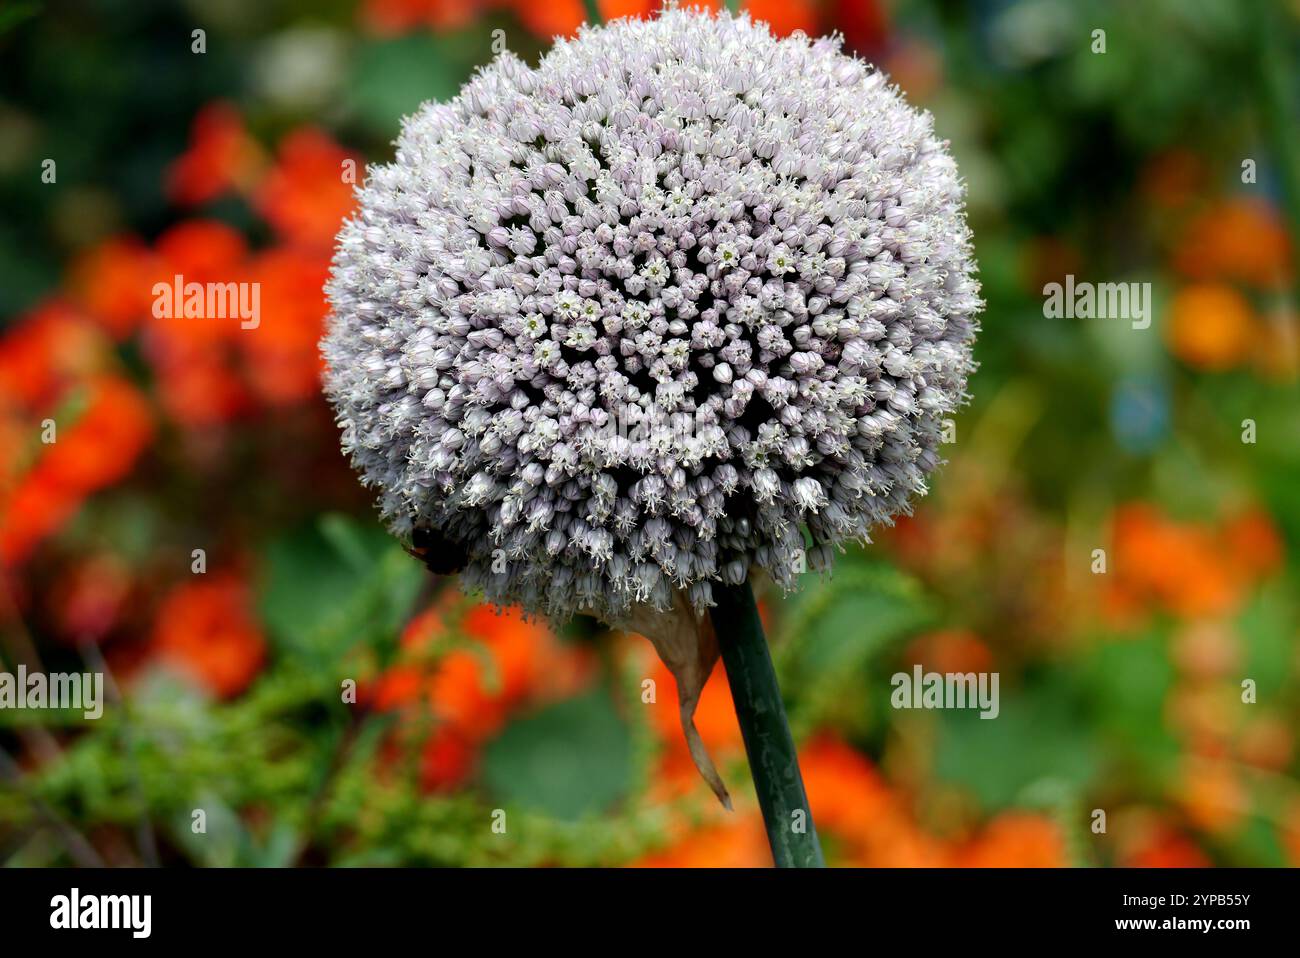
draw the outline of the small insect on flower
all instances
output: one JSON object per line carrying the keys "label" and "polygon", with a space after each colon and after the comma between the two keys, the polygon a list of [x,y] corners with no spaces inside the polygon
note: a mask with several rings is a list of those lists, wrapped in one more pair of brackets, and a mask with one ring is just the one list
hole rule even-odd
{"label": "small insect on flower", "polygon": [[468,559],[468,554],[462,545],[448,539],[435,529],[424,525],[417,525],[411,531],[412,546],[406,550],[410,555],[424,563],[431,573],[439,575],[451,575],[463,569]]}

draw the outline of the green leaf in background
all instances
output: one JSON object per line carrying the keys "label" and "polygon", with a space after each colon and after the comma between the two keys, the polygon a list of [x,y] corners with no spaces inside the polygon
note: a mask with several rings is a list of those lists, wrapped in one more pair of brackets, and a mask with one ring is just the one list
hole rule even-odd
{"label": "green leaf in background", "polygon": [[36,16],[42,10],[43,4],[29,0],[26,2],[17,2],[8,4],[0,13],[0,34],[4,34],[26,20]]}
{"label": "green leaf in background", "polygon": [[1284,694],[1292,672],[1292,663],[1295,658],[1295,644],[1288,631],[1296,619],[1296,610],[1283,584],[1266,590],[1247,606],[1239,621],[1240,631],[1246,649],[1240,679],[1254,679],[1259,702],[1275,705],[1284,700]]}
{"label": "green leaf in background", "polygon": [[34,249],[7,227],[0,229],[0,314],[8,316],[14,315],[31,306],[40,297],[56,285],[59,273],[56,266],[40,256],[39,250]]}
{"label": "green leaf in background", "polygon": [[494,799],[568,821],[607,811],[629,791],[632,777],[632,739],[627,725],[616,712],[607,689],[600,689],[557,703],[509,724],[502,734],[484,749],[483,782]]}
{"label": "green leaf in background", "polygon": [[871,665],[938,619],[934,606],[917,580],[887,563],[867,559],[858,551],[842,556],[829,580],[807,575],[808,584],[785,599],[786,609],[781,618],[781,641],[776,650],[778,672],[797,735],[830,725],[864,737],[882,724],[888,705],[888,683]]}
{"label": "green leaf in background", "polygon": [[394,39],[367,43],[357,54],[348,91],[348,106],[368,129],[385,136],[396,136],[400,119],[428,100],[446,101],[454,97],[477,65],[490,55],[483,47],[484,39],[477,30],[449,35],[416,33]]}
{"label": "green leaf in background", "polygon": [[[210,792],[197,796],[193,810],[178,814],[170,824],[171,839],[184,850],[192,860],[201,863],[203,867],[235,867],[241,856],[241,849],[249,845],[250,839],[243,821],[219,796]],[[202,827],[206,830],[197,834],[194,830],[194,810],[203,811]]]}
{"label": "green leaf in background", "polygon": [[893,644],[931,623],[936,614],[927,606],[925,592],[918,581],[891,565],[850,554],[839,561],[831,578],[817,582],[792,595],[783,628],[790,644],[788,654],[792,666],[812,680],[858,667]]}
{"label": "green leaf in background", "polygon": [[322,662],[331,662],[356,643],[391,646],[427,574],[382,528],[340,515],[324,515],[317,522],[273,542],[267,549],[259,602],[262,614],[273,636],[285,650]]}
{"label": "green leaf in background", "polygon": [[1277,830],[1267,818],[1257,814],[1249,816],[1239,829],[1233,833],[1231,842],[1224,843],[1219,852],[1223,859],[1223,864],[1229,867],[1280,868],[1288,865],[1280,843]]}
{"label": "green leaf in background", "polygon": [[1085,688],[1091,711],[1089,724],[1105,736],[1117,759],[1130,763],[1132,774],[1155,781],[1178,758],[1180,745],[1165,725],[1165,704],[1174,676],[1164,636],[1154,629],[1149,635],[1121,640],[1096,638],[1091,652],[1081,663],[1078,676]]}
{"label": "green leaf in background", "polygon": [[[170,823],[169,832],[174,842],[186,851],[190,858],[204,867],[261,867],[278,868],[292,866],[298,854],[300,845],[299,835],[292,825],[281,819],[273,820],[260,839],[250,831],[241,817],[215,794],[208,793],[196,798],[194,809],[178,814]],[[203,825],[206,831],[195,833],[195,813],[197,809],[204,812]]]}
{"label": "green leaf in background", "polygon": [[948,710],[941,713],[934,772],[938,779],[965,787],[988,812],[1012,806],[1046,782],[1081,790],[1094,778],[1099,766],[1098,755],[1071,697],[1068,682],[1059,676],[1046,676],[1027,692],[1000,687],[1000,711],[996,719],[982,719],[977,710]]}

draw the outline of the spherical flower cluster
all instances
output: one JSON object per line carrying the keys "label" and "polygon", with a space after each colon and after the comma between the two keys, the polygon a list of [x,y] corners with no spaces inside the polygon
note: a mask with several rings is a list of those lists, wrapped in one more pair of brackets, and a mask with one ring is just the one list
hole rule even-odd
{"label": "spherical flower cluster", "polygon": [[825,567],[835,546],[904,511],[936,465],[942,418],[963,401],[979,302],[958,174],[928,115],[910,109],[879,72],[841,53],[834,39],[774,38],[762,23],[671,9],[652,21],[622,20],[558,43],[533,69],[506,52],[480,72],[448,104],[427,104],[404,124],[393,163],[370,168],[357,215],[341,231],[328,293],[334,309],[323,351],[344,443],[398,535],[426,525],[468,552],[463,580],[495,601],[562,618],[581,610],[615,622],[637,609],[711,605],[713,582],[739,583],[756,566],[787,587],[803,567]]}

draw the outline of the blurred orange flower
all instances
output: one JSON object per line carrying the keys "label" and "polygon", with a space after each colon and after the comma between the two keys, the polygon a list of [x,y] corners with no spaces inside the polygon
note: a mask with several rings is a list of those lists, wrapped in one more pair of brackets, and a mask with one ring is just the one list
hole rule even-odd
{"label": "blurred orange flower", "polygon": [[827,734],[822,734],[800,748],[800,763],[814,819],[820,829],[856,840],[868,835],[886,818],[891,817],[894,800],[888,788],[866,756]]}
{"label": "blurred orange flower", "polygon": [[[821,5],[823,20],[828,28],[832,25],[844,35],[848,48],[867,58],[878,61],[891,37],[887,8],[883,0],[829,0]],[[900,44],[908,48],[904,55],[915,64],[919,58],[930,62],[920,69],[928,73],[931,69],[942,72],[941,59],[936,52],[916,42],[910,42],[900,37]],[[903,84],[910,94],[912,88]]]}
{"label": "blurred orange flower", "polygon": [[956,867],[979,868],[1039,868],[1064,867],[1068,865],[1064,840],[1057,824],[1042,815],[1025,812],[1007,812],[995,818],[974,838],[954,852],[953,863]]}
{"label": "blurred orange flower", "polygon": [[1241,823],[1249,809],[1250,797],[1236,769],[1228,762],[1188,757],[1171,787],[1172,797],[1183,809],[1192,823],[1208,832],[1222,834],[1230,832]]}
{"label": "blurred orange flower", "polygon": [[[209,425],[233,418],[250,406],[246,388],[237,371],[234,337],[241,332],[238,321],[188,317],[173,315],[151,316],[143,336],[144,351],[158,378],[158,396],[170,417],[187,426]],[[178,274],[184,283],[229,283],[243,280],[246,272],[247,243],[236,229],[218,221],[197,219],[182,222],[160,236],[155,246],[159,257],[154,280],[170,287]]]}
{"label": "blurred orange flower", "polygon": [[1245,723],[1236,744],[1238,754],[1243,762],[1256,767],[1284,773],[1295,755],[1295,733],[1287,721],[1275,715],[1262,715]]}
{"label": "blurred orange flower", "polygon": [[776,36],[787,36],[797,31],[802,31],[810,36],[817,36],[822,28],[818,5],[810,0],[747,0],[742,9],[754,19],[768,23]]}
{"label": "blurred orange flower", "polygon": [[1237,663],[1240,652],[1240,641],[1231,623],[1201,618],[1176,630],[1171,640],[1171,658],[1179,667],[1181,671],[1193,677],[1205,679],[1220,678],[1230,673]]}
{"label": "blurred orange flower", "polygon": [[127,474],[153,435],[153,420],[144,397],[126,379],[101,373],[82,382],[81,411],[69,422],[60,422],[55,414],[56,441],[41,445],[33,466],[0,495],[0,564],[8,565],[24,561],[38,541],[60,528],[87,495],[116,482]]}
{"label": "blurred orange flower", "polygon": [[1203,283],[1182,288],[1175,296],[1170,306],[1165,331],[1166,339],[1173,354],[1190,366],[1209,371],[1222,371],[1237,366],[1251,355],[1258,330],[1253,311],[1247,298],[1234,287],[1220,283]]}
{"label": "blurred orange flower", "polygon": [[467,780],[473,772],[480,742],[452,724],[440,724],[433,731],[425,743],[420,755],[420,779],[423,787],[429,790],[448,790]]}
{"label": "blurred orange flower", "polygon": [[[800,761],[813,818],[832,865],[864,867],[1061,867],[1068,864],[1063,836],[1055,823],[1041,814],[1013,811],[998,816],[973,838],[954,845],[929,834],[919,826],[904,795],[891,787],[864,755],[830,733],[820,733],[799,749]],[[694,823],[679,819],[672,827],[669,846],[632,862],[636,867],[694,867],[707,866],[762,867],[772,863],[765,844],[761,817],[743,801],[737,813]]]}
{"label": "blurred orange flower", "polygon": [[1232,704],[1238,700],[1233,684],[1184,676],[1171,690],[1164,704],[1169,727],[1185,741],[1190,752],[1205,758],[1226,758],[1230,751],[1230,737],[1241,720],[1241,711]]}
{"label": "blurred orange flower", "polygon": [[191,427],[207,426],[231,420],[246,408],[247,402],[243,387],[219,354],[205,354],[196,343],[181,345],[173,343],[164,353],[155,354],[155,366],[160,378],[157,390],[160,401],[171,417],[180,424]]}
{"label": "blurred orange flower", "polygon": [[[574,35],[587,18],[585,4],[580,0],[553,0],[547,3],[533,3],[526,0],[366,0],[359,14],[367,27],[377,33],[388,35],[404,33],[422,27],[442,31],[463,27],[491,10],[510,9],[528,30],[543,39]],[[814,36],[819,31],[821,22],[817,5],[809,0],[750,0],[744,7],[753,19],[768,22],[777,36],[786,36],[798,29]],[[597,0],[601,16],[606,22],[623,17],[651,18],[660,5],[659,0]],[[845,3],[845,18],[858,34],[871,41],[882,27],[875,3]],[[683,0],[681,7],[720,10],[723,6],[722,0]],[[862,15],[862,10],[871,10],[869,15]]]}
{"label": "blurred orange flower", "polygon": [[905,655],[906,661],[919,663],[929,670],[947,673],[952,672],[987,671],[993,667],[993,654],[987,644],[975,633],[962,629],[948,629],[927,633],[919,637],[911,643]]}
{"label": "blurred orange flower", "polygon": [[267,652],[260,627],[253,615],[248,585],[235,575],[214,575],[176,586],[165,598],[156,614],[152,645],[159,658],[193,678],[217,696],[230,697],[245,689],[261,668]]}
{"label": "blurred orange flower", "polygon": [[1263,378],[1285,383],[1294,383],[1300,376],[1300,314],[1292,302],[1276,301],[1261,311],[1258,317],[1257,334],[1254,356],[1256,372]]}
{"label": "blurred orange flower", "polygon": [[159,258],[159,263],[155,272],[155,282],[171,282],[175,274],[181,274],[187,282],[229,281],[242,263],[248,252],[247,243],[242,233],[228,224],[213,219],[190,219],[179,223],[160,235],[155,245]]}
{"label": "blurred orange flower", "polygon": [[247,272],[252,282],[260,283],[261,322],[259,326],[235,337],[244,359],[249,387],[259,400],[270,407],[311,400],[319,394],[322,362],[318,345],[328,307],[323,290],[329,271],[329,256],[294,248],[276,248],[261,253],[250,262]]}
{"label": "blurred orange flower", "polygon": [[329,252],[339,228],[354,206],[353,185],[360,177],[364,167],[359,158],[343,149],[325,133],[311,126],[293,131],[280,142],[275,163],[255,193],[253,200],[258,211],[285,241]]}
{"label": "blurred orange flower", "polygon": [[[592,663],[587,655],[560,644],[546,627],[535,621],[526,621],[516,608],[498,614],[490,606],[478,605],[458,614],[455,601],[443,599],[414,618],[401,636],[402,658],[362,692],[378,711],[416,710],[434,718],[437,722],[422,751],[422,782],[428,790],[456,787],[471,773],[478,748],[503,725],[510,712],[528,701],[570,693],[589,680]],[[458,634],[476,645],[473,649],[455,645]]]}
{"label": "blurred orange flower", "polygon": [[[512,2],[508,1],[503,5],[511,9],[525,28],[540,38],[549,39],[558,36],[572,36],[586,19],[584,6],[581,0],[551,0],[545,3]],[[603,15],[604,2],[601,6]]]}
{"label": "blurred orange flower", "polygon": [[152,434],[152,419],[144,398],[138,390],[124,379],[105,375],[86,382],[87,394],[86,408],[37,462],[33,473],[59,487],[83,493],[112,484],[127,473]]}
{"label": "blurred orange flower", "polygon": [[167,170],[166,193],[172,201],[182,205],[199,205],[232,191],[252,188],[265,162],[264,153],[259,144],[248,134],[238,111],[228,103],[217,102],[207,106],[196,115],[192,124],[188,149]]}
{"label": "blurred orange flower", "polygon": [[919,828],[904,798],[889,787],[866,756],[824,732],[800,748],[800,761],[813,817],[820,834],[830,838],[842,851],[842,864],[870,867],[933,867],[945,864],[945,851],[941,842],[926,834]]}
{"label": "blurred orange flower", "polygon": [[420,27],[428,27],[439,31],[459,28],[473,21],[488,4],[483,0],[365,0],[358,11],[363,22],[371,31],[384,35],[393,35],[408,32]]}
{"label": "blurred orange flower", "polygon": [[155,257],[145,244],[134,236],[116,236],[103,241],[79,257],[71,267],[68,283],[79,304],[117,339],[122,339],[134,330],[149,315],[152,281],[155,271]]}
{"label": "blurred orange flower", "polygon": [[1125,841],[1116,863],[1122,867],[1139,868],[1207,868],[1213,864],[1202,851],[1185,835],[1164,822],[1151,820],[1151,816],[1142,816],[1145,820],[1135,823],[1138,827],[1132,829],[1132,837]]}
{"label": "blurred orange flower", "polygon": [[[1220,529],[1209,523],[1182,523],[1169,519],[1148,503],[1130,503],[1117,509],[1111,522],[1114,560],[1109,579],[1109,605],[1111,611],[1137,611],[1152,605],[1188,619],[1226,615],[1239,606],[1246,589],[1280,561],[1280,542],[1266,530],[1269,520],[1258,512],[1249,513],[1244,527],[1231,523]],[[1258,558],[1244,559],[1241,545],[1232,545],[1243,537],[1260,542],[1263,551]]]}
{"label": "blurred orange flower", "polygon": [[16,319],[0,338],[0,410],[26,408],[33,411],[52,401],[70,384],[107,365],[110,350],[102,332],[89,322],[83,314],[64,301],[54,299],[45,301]]}
{"label": "blurred orange flower", "polygon": [[1281,567],[1284,556],[1284,547],[1282,539],[1271,517],[1263,510],[1251,509],[1229,520],[1223,528],[1223,537],[1227,547],[1230,561],[1239,568],[1251,575],[1262,577],[1272,573]]}
{"label": "blurred orange flower", "polygon": [[321,361],[318,344],[328,307],[322,290],[329,271],[328,253],[297,247],[275,247],[249,257],[241,235],[222,223],[189,220],[160,237],[158,277],[170,287],[176,274],[186,283],[256,283],[258,314],[256,324],[246,328],[238,318],[201,318],[167,315],[152,318],[143,336],[145,353],[158,377],[158,393],[165,409],[176,421],[192,427],[228,421],[262,405],[274,407],[311,401],[319,397]]}
{"label": "blurred orange flower", "polygon": [[[579,0],[558,0],[541,4],[512,0],[504,5],[512,7],[522,23],[538,36],[549,39],[554,36],[572,36],[586,20],[585,5]],[[786,36],[798,30],[815,36],[820,30],[817,6],[807,0],[749,0],[744,8],[753,19],[768,23],[775,35]],[[623,17],[651,18],[659,6],[659,0],[598,0],[602,16],[606,22]],[[723,8],[722,0],[682,0],[682,8],[696,8],[718,11]]]}
{"label": "blurred orange flower", "polygon": [[686,831],[674,840],[668,847],[644,856],[630,863],[629,867],[650,868],[752,868],[771,867],[772,861],[761,816],[756,809],[744,809],[730,815],[724,820]]}
{"label": "blurred orange flower", "polygon": [[1216,280],[1238,282],[1261,288],[1279,288],[1290,281],[1291,265],[1290,239],[1277,211],[1266,201],[1251,197],[1228,197],[1215,202],[1189,223],[1173,255],[1174,266],[1190,278],[1202,281]]}
{"label": "blurred orange flower", "polygon": [[1300,798],[1292,798],[1287,804],[1280,830],[1282,842],[1287,859],[1292,867],[1300,867]]}

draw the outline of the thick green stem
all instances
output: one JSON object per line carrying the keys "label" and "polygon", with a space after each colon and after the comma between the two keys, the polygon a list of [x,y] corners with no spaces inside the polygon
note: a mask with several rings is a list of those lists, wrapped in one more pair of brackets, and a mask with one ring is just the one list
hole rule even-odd
{"label": "thick green stem", "polygon": [[824,860],[811,815],[779,686],[751,587],[747,581],[738,586],[713,585],[713,593],[716,604],[711,614],[776,867],[824,867]]}
{"label": "thick green stem", "polygon": [[603,18],[599,8],[599,4],[598,0],[584,0],[584,4],[587,23],[592,26],[598,26],[603,24]]}

